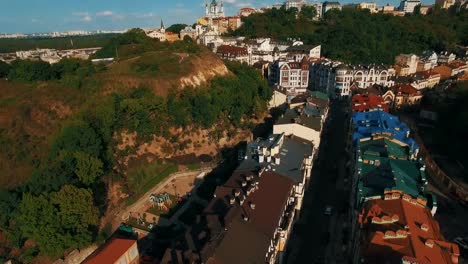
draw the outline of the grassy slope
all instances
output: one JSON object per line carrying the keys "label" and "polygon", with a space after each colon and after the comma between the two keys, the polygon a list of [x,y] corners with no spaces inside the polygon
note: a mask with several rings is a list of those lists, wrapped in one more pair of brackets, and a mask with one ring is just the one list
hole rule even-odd
{"label": "grassy slope", "polygon": [[16,83],[12,83],[4,80],[0,80],[0,85],[2,91],[0,94],[0,140],[2,148],[0,152],[0,186],[8,188],[17,186],[24,182],[28,177],[37,161],[47,152],[45,150],[48,146],[48,141],[50,137],[57,129],[60,123],[64,120],[77,109],[85,97],[82,92],[64,87],[57,83],[26,84]]}
{"label": "grassy slope", "polygon": [[[177,87],[179,78],[199,69],[208,69],[200,63],[208,61],[215,65],[223,65],[222,61],[213,54],[204,49],[200,55],[194,55],[181,59],[181,55],[170,52],[149,52],[133,59],[124,59],[112,65],[105,71],[97,74],[86,80],[82,88],[78,90],[63,86],[59,81],[25,84],[0,80],[0,144],[2,148],[0,152],[0,186],[7,188],[13,188],[21,185],[27,180],[40,159],[46,154],[50,140],[68,118],[88,104],[92,104],[96,99],[115,91],[124,92],[140,85],[146,85],[153,88],[158,95],[166,95],[168,90]],[[153,65],[158,65],[158,68],[141,71],[136,68],[136,63],[147,63]]]}

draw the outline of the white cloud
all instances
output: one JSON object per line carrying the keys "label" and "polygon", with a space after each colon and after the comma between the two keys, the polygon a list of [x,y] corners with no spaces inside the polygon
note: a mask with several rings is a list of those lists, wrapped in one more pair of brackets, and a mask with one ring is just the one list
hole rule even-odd
{"label": "white cloud", "polygon": [[113,19],[114,20],[120,20],[125,18],[125,15],[119,14],[109,10],[105,10],[105,11],[98,12],[97,11],[96,16],[101,17],[109,17]]}
{"label": "white cloud", "polygon": [[87,16],[82,17],[82,21],[87,22],[93,21],[92,20],[91,16],[87,15]]}
{"label": "white cloud", "polygon": [[87,22],[88,22],[92,21],[92,17],[90,16],[89,12],[75,12],[71,14],[74,16],[80,17],[80,21]]}
{"label": "white cloud", "polygon": [[237,0],[225,0],[224,2],[231,4],[233,4],[237,2]]}
{"label": "white cloud", "polygon": [[114,16],[114,13],[112,11],[106,10],[105,11],[97,12],[96,15],[99,16]]}

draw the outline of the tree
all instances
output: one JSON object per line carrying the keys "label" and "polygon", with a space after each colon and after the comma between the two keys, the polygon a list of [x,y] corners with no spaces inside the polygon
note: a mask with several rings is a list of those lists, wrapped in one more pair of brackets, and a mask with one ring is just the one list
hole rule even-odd
{"label": "tree", "polygon": [[94,129],[87,123],[83,121],[79,120],[71,123],[63,127],[58,135],[55,139],[52,145],[51,154],[51,158],[55,158],[63,151],[67,151],[73,153],[77,151],[81,151],[89,154],[93,156],[99,156],[103,148],[101,139]]}
{"label": "tree", "polygon": [[0,61],[0,78],[2,78],[7,77],[10,72],[11,68],[12,67],[8,64],[2,61]]}
{"label": "tree", "polygon": [[[87,189],[78,188],[71,185],[66,185],[58,192],[51,194],[51,203],[58,208],[57,220],[62,228],[67,231],[68,234],[75,235],[82,235],[91,234],[89,227],[98,225],[99,220],[98,217],[98,211],[93,202],[93,195],[91,191]],[[76,246],[81,246],[84,244],[80,243]],[[92,239],[89,236],[88,242]]]}
{"label": "tree", "polygon": [[88,186],[93,184],[103,173],[103,164],[101,160],[97,158],[93,157],[86,153],[82,152],[76,152],[74,156],[75,156],[76,164],[75,173],[79,180],[84,184]]}
{"label": "tree", "polygon": [[178,34],[180,33],[180,31],[186,27],[188,26],[185,24],[174,24],[172,25],[165,30],[171,32]]}
{"label": "tree", "polygon": [[46,62],[42,61],[20,60],[16,60],[11,63],[12,69],[9,74],[9,78],[24,81],[43,81],[51,79],[52,75],[50,65]]}
{"label": "tree", "polygon": [[59,192],[55,192],[48,195],[43,194],[36,196],[26,193],[23,196],[15,215],[16,224],[23,237],[32,239],[36,242],[42,254],[52,257],[60,257],[66,249],[71,248],[83,247],[92,241],[92,235],[98,224],[98,211],[93,203],[93,199],[92,192],[86,189],[82,189],[69,185],[65,185]]}
{"label": "tree", "polygon": [[309,21],[313,20],[316,16],[317,15],[317,11],[316,11],[315,7],[311,6],[303,6],[299,14],[299,17],[304,20],[309,20]]}

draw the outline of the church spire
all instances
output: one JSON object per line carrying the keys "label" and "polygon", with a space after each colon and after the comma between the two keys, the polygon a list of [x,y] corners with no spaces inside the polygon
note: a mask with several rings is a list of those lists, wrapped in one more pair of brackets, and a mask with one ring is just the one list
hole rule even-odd
{"label": "church spire", "polygon": [[160,29],[165,29],[164,24],[162,18],[161,20]]}

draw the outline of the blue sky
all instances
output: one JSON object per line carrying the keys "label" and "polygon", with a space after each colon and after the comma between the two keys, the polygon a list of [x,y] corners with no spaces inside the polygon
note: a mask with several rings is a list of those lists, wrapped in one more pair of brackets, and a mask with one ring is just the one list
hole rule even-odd
{"label": "blue sky", "polygon": [[[204,14],[203,0],[0,0],[0,33],[15,33],[19,32],[26,33],[77,30],[92,30],[101,29],[105,30],[130,28],[135,27],[158,27],[161,17],[167,26],[176,23],[193,24],[196,19]],[[225,0],[225,8],[228,15],[236,14],[239,8],[247,6],[259,7],[282,1],[270,0]],[[376,3],[383,4],[389,2],[395,4],[398,0],[385,1],[380,0]],[[348,0],[341,3],[352,2]]]}

